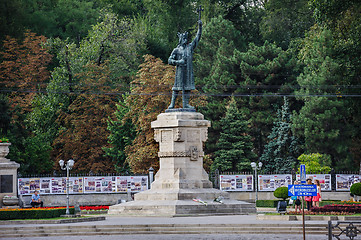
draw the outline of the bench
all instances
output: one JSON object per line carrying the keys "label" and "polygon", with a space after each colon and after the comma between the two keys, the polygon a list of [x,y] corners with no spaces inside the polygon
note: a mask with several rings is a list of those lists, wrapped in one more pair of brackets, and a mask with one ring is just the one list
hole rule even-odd
{"label": "bench", "polygon": [[19,195],[19,206],[22,208],[30,208],[32,207],[30,203],[32,196],[30,195]]}

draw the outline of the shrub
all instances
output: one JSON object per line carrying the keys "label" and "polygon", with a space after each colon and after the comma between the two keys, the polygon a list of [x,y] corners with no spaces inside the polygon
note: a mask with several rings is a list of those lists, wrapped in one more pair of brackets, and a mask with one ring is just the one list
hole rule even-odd
{"label": "shrub", "polygon": [[351,186],[350,190],[351,194],[358,196],[361,196],[361,183],[355,183]]}
{"label": "shrub", "polygon": [[268,207],[270,208],[277,207],[278,200],[257,200],[256,203],[256,207]]}
{"label": "shrub", "polygon": [[[16,209],[4,209],[0,210],[0,220],[22,219],[32,219],[51,218],[60,217],[60,216],[65,214],[66,210],[65,206],[60,208],[38,208]],[[74,207],[72,207],[68,210],[70,210],[70,214],[74,214]]]}
{"label": "shrub", "polygon": [[278,188],[274,191],[274,195],[276,198],[280,198],[284,200],[285,200],[289,197],[288,194],[288,187],[280,187]]}

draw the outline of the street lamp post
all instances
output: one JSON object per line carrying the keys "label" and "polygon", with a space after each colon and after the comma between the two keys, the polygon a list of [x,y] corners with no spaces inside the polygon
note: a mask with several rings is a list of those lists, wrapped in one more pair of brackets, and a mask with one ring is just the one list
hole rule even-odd
{"label": "street lamp post", "polygon": [[64,160],[59,160],[59,164],[62,170],[66,170],[67,172],[66,185],[67,201],[66,215],[70,215],[69,208],[69,170],[71,170],[74,165],[74,160],[71,159],[67,161],[67,162],[64,167]]}
{"label": "street lamp post", "polygon": [[257,167],[257,164],[255,162],[251,162],[251,166],[255,173],[255,181],[256,195],[255,199],[257,203],[258,197],[258,185],[257,170],[260,170],[263,164],[261,163],[263,162],[259,162]]}

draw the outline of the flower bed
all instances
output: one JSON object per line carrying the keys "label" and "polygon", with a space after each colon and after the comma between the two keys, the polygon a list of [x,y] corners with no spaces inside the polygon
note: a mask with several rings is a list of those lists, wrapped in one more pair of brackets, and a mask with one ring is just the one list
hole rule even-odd
{"label": "flower bed", "polygon": [[[307,215],[352,215],[355,213],[347,212],[319,212],[305,211],[304,214]],[[289,211],[288,210],[287,215],[302,215],[302,212],[298,211],[297,213],[294,211]]]}
{"label": "flower bed", "polygon": [[346,204],[340,205],[342,204],[331,204],[333,205],[328,205],[321,207],[314,207],[310,210],[313,212],[319,213],[332,212],[346,212],[354,214],[357,213],[361,213],[361,206],[360,204],[356,204],[352,205]]}
{"label": "flower bed", "polygon": [[[47,207],[43,208],[30,208],[18,209],[20,208],[12,209],[0,209],[0,220],[22,219],[36,219],[49,218],[53,218],[60,217],[60,215],[64,215],[66,211],[66,207],[58,207],[54,208]],[[69,208],[70,212],[70,214],[74,214],[74,207],[70,207],[72,208]]]}
{"label": "flower bed", "polygon": [[110,209],[109,208],[109,206],[80,206],[81,211],[82,210],[93,211],[103,210],[102,211]]}

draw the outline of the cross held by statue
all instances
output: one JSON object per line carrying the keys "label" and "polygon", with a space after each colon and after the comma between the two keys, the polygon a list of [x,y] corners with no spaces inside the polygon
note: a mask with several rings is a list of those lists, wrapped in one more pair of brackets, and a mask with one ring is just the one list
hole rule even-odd
{"label": "cross held by statue", "polygon": [[197,10],[197,11],[199,14],[199,20],[201,20],[201,12],[205,10],[203,9],[202,9],[201,5],[200,5]]}

